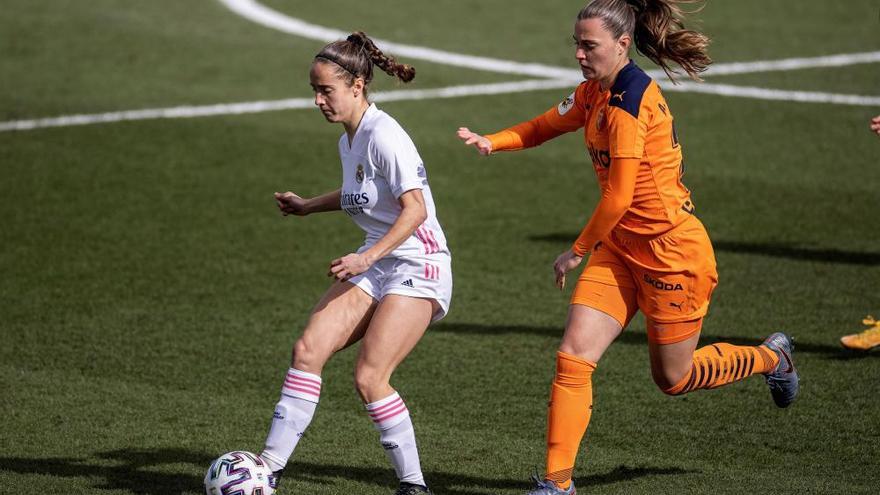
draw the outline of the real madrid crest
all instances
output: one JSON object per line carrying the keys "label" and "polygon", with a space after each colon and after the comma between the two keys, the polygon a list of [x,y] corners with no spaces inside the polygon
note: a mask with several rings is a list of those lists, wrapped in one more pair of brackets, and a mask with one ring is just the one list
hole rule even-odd
{"label": "real madrid crest", "polygon": [[362,164],[358,164],[356,170],[355,178],[357,182],[358,183],[362,183],[364,179],[365,175],[364,174],[364,169]]}

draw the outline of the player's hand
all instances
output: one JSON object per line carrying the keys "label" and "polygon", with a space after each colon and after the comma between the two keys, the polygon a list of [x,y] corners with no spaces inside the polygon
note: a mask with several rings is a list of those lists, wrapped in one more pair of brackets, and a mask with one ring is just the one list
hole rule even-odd
{"label": "player's hand", "polygon": [[489,155],[492,151],[492,144],[488,139],[481,135],[475,133],[464,127],[460,127],[457,132],[457,136],[464,141],[464,145],[474,145],[481,155]]}
{"label": "player's hand", "polygon": [[353,276],[360,274],[366,271],[371,267],[372,263],[364,254],[352,253],[345,256],[332,260],[327,275],[334,278],[339,281],[343,281],[347,280]]}
{"label": "player's hand", "polygon": [[871,121],[870,127],[872,131],[876,133],[880,136],[880,115],[874,117]]}
{"label": "player's hand", "polygon": [[556,281],[556,285],[559,290],[563,290],[565,285],[565,277],[567,272],[577,267],[582,261],[584,258],[575,254],[570,250],[568,250],[559,255],[554,263],[554,270]]}
{"label": "player's hand", "polygon": [[304,199],[289,191],[283,193],[275,192],[274,196],[278,207],[284,216],[291,215],[304,216],[309,214],[307,204],[308,200]]}

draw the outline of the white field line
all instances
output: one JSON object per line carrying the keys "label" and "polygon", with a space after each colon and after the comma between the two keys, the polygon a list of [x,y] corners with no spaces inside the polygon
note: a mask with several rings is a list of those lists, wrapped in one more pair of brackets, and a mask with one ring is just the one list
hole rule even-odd
{"label": "white field line", "polygon": [[[294,98],[289,99],[195,106],[184,106],[93,114],[82,114],[48,118],[0,122],[0,131],[21,131],[41,128],[60,127],[139,120],[185,118],[256,113],[307,108],[314,106],[314,98]],[[453,86],[443,88],[416,90],[402,90],[373,93],[370,98],[376,102],[444,98],[452,98],[466,96],[503,94],[544,89],[571,88],[577,84],[567,80],[550,80],[542,79],[490,84]]]}
{"label": "white field line", "polygon": [[[493,72],[524,75],[535,77],[565,79],[582,77],[579,70],[529,63],[522,63],[443,51],[425,47],[403,44],[377,38],[373,38],[374,42],[384,51],[408,58],[436,62],[442,64]],[[301,37],[326,43],[345,38],[351,33],[343,31],[311,24],[299,19],[291,17],[265,6],[254,0],[218,0],[229,9],[240,16],[267,27],[283,32]]]}
{"label": "white field line", "polygon": [[[49,118],[0,122],[0,131],[21,131],[44,128],[156,119],[187,118],[256,113],[309,108],[314,105],[312,97],[288,99],[196,106],[186,106],[93,114],[83,114]],[[840,104],[862,106],[880,106],[880,97],[797,91],[791,91],[708,83],[684,82],[676,86],[666,85],[664,91],[691,92],[766,100]],[[548,80],[543,79],[491,84],[455,86],[441,88],[417,90],[402,90],[374,93],[371,98],[378,102],[448,98],[483,95],[493,95],[552,89],[572,89],[577,83],[569,80]]]}
{"label": "white field line", "polygon": [[794,70],[816,68],[840,67],[849,65],[873,63],[880,62],[880,51],[802,58],[793,58],[770,61],[724,63],[710,66],[704,75],[711,76]]}
{"label": "white field line", "polygon": [[880,106],[880,96],[868,96],[805,91],[780,90],[764,88],[712,83],[699,83],[686,81],[676,85],[669,84],[663,86],[663,91],[686,92],[691,92],[724,96],[776,101],[819,103],[827,103],[860,106]]}
{"label": "white field line", "polygon": [[[373,39],[382,49],[401,56],[448,65],[493,72],[515,74],[537,77],[581,80],[580,70],[539,64],[525,63],[461,54],[378,39]],[[293,35],[326,43],[347,37],[350,33],[309,23],[269,8],[254,0],[218,0],[233,12],[258,24]],[[791,59],[714,64],[706,71],[705,76],[740,74],[773,71],[782,71],[820,67],[836,67],[856,64],[880,62],[880,51]],[[645,71],[653,78],[658,80],[667,77],[661,69]]]}
{"label": "white field line", "polygon": [[[383,48],[400,55],[450,65],[503,73],[539,76],[543,79],[491,84],[454,86],[434,89],[389,91],[372,95],[375,101],[393,101],[503,94],[536,90],[574,87],[582,79],[580,71],[538,64],[526,64],[496,59],[466,55],[380,40],[376,40]],[[311,97],[290,99],[195,106],[183,106],[92,114],[84,114],[36,119],[0,122],[0,132],[139,120],[201,117],[252,113],[307,108],[313,105]],[[664,84],[665,91],[692,92],[767,100],[841,104],[864,106],[880,106],[880,97],[816,92],[779,90],[710,83],[697,84],[685,81],[677,85]],[[755,72],[791,70],[818,67],[834,67],[854,64],[880,62],[880,51],[817,57],[721,64],[714,65],[705,75],[743,74]],[[218,0],[236,13],[262,25],[307,38],[326,42],[345,37],[348,33],[307,23],[270,9],[252,0]],[[662,70],[647,71],[654,78],[664,77]]]}

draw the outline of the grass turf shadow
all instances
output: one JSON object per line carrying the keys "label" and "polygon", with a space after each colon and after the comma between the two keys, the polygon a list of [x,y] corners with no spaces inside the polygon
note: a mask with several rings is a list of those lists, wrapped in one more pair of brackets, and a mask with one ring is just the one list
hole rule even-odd
{"label": "grass turf shadow", "polygon": [[672,467],[668,468],[650,467],[630,467],[625,465],[621,465],[606,473],[602,474],[595,474],[584,477],[575,478],[574,482],[577,487],[585,488],[603,485],[609,485],[621,482],[629,481],[637,478],[653,476],[676,476],[703,472],[698,470],[689,470]]}
{"label": "grass turf shadow", "polygon": [[[491,478],[435,471],[424,471],[425,478],[434,493],[438,495],[485,495],[495,493],[500,490],[522,493],[528,488],[528,479],[509,479]],[[296,478],[317,482],[325,482],[330,479],[342,476],[356,481],[370,483],[391,488],[397,483],[391,468],[357,467],[333,465],[294,461],[288,468]],[[657,467],[639,467],[633,468],[621,465],[609,472],[575,479],[575,483],[579,486],[609,485],[639,478],[653,476],[676,475],[698,472],[674,467],[665,468]]]}
{"label": "grass turf shadow", "polygon": [[149,468],[162,465],[180,463],[195,464],[206,469],[215,457],[206,453],[174,448],[162,448],[160,449],[124,449],[99,453],[90,458],[70,458],[66,457],[42,458],[0,457],[0,472],[11,472],[23,474],[35,474],[66,478],[96,478],[94,488],[98,490],[127,490],[133,493],[145,495],[172,495],[187,492],[202,492],[203,477],[179,472],[174,473],[154,471]]}
{"label": "grass turf shadow", "polygon": [[[791,259],[791,260],[867,266],[880,266],[880,253],[848,251],[833,249],[796,247],[786,243],[762,243],[720,240],[713,240],[712,244],[715,251]],[[548,233],[550,234],[532,235],[527,238],[531,241],[555,243],[569,245],[578,237],[579,233]]]}
{"label": "grass turf shadow", "polygon": [[[90,458],[73,458],[69,457],[45,458],[0,457],[0,472],[43,475],[65,478],[95,478],[94,489],[99,490],[127,490],[133,493],[147,495],[170,495],[202,492],[202,476],[182,472],[154,471],[149,469],[161,465],[184,463],[206,468],[215,457],[210,454],[182,449],[163,448],[159,449],[123,449],[99,453]],[[288,478],[326,484],[340,478],[392,488],[397,485],[392,468],[346,466],[342,465],[294,461],[288,467]],[[436,471],[426,471],[425,476],[436,495],[487,495],[500,490],[520,492],[527,487],[527,479],[499,479]],[[673,467],[630,467],[622,465],[606,473],[589,475],[575,480],[578,486],[610,485],[644,477],[688,474],[696,472]],[[283,485],[279,491],[283,495],[285,491]]]}
{"label": "grass turf shadow", "polygon": [[[448,323],[444,322],[431,327],[431,331],[467,334],[472,333],[490,335],[513,334],[525,334],[549,337],[556,337],[561,340],[563,333],[563,326],[555,327],[517,325],[491,325],[471,323]],[[800,341],[795,334],[794,338],[796,355],[801,353],[814,355],[827,359],[835,359],[844,360],[880,356],[880,352],[855,352],[844,349],[838,345],[834,345]],[[718,335],[703,333],[700,339],[700,346],[717,342],[725,342],[736,345],[758,345],[762,339],[736,336]],[[624,331],[614,342],[626,345],[646,345],[647,339],[645,332],[630,330]]]}

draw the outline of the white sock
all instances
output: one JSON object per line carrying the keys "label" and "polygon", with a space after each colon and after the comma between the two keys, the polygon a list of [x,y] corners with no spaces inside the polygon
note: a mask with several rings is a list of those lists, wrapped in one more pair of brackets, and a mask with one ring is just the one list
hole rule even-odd
{"label": "white sock", "polygon": [[281,397],[275,408],[273,418],[266,441],[265,447],[261,455],[273,472],[284,468],[293,452],[299,440],[313,418],[319,398],[321,385],[321,376],[290,368],[287,373]]}
{"label": "white sock", "polygon": [[399,394],[395,392],[390,396],[365,406],[375,426],[380,431],[380,441],[389,459],[393,465],[400,481],[426,486],[420,466],[413,425],[408,410]]}

